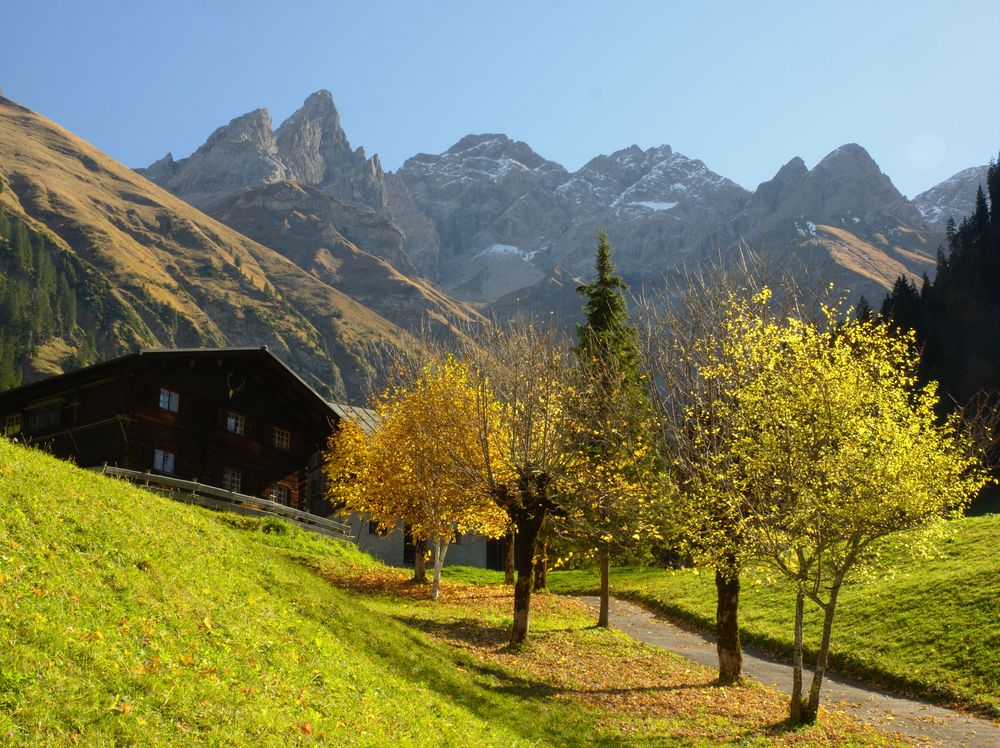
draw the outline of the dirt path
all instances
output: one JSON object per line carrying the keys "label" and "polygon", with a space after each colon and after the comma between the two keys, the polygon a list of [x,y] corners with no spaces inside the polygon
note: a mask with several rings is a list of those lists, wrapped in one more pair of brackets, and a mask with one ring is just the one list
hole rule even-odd
{"label": "dirt path", "polygon": [[[1000,725],[928,703],[889,694],[837,676],[827,676],[823,686],[823,701],[826,706],[839,708],[852,713],[866,723],[892,730],[931,744],[950,746],[1000,746]],[[714,640],[701,634],[678,627],[665,618],[629,602],[612,599],[610,619],[612,626],[640,641],[666,649],[711,667],[718,667]],[[792,670],[790,665],[773,661],[751,647],[744,647],[743,654],[744,673],[787,694],[791,690]],[[596,610],[598,606],[598,597],[582,597],[585,603]]]}

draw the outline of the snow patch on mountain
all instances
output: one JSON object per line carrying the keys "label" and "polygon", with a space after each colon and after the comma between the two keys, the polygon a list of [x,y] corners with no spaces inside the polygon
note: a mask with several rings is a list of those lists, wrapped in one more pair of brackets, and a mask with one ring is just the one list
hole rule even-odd
{"label": "snow patch on mountain", "polygon": [[677,206],[679,202],[638,201],[634,201],[628,204],[646,208],[650,210],[659,211],[667,211]]}
{"label": "snow patch on mountain", "polygon": [[506,255],[517,257],[527,262],[531,262],[537,253],[537,250],[529,252],[512,245],[497,243],[490,246],[474,255],[474,259],[479,259],[489,255],[497,256]]}

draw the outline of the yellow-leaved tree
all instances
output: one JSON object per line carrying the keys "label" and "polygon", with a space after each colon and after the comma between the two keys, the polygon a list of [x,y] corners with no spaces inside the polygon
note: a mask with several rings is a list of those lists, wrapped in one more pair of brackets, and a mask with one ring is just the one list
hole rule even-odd
{"label": "yellow-leaved tree", "polygon": [[[927,526],[960,512],[987,480],[977,448],[961,432],[957,416],[939,422],[934,410],[938,402],[935,383],[920,387],[917,378],[918,357],[913,336],[897,337],[877,322],[842,321],[837,310],[825,309],[825,322],[816,324],[793,318],[781,320],[760,312],[770,293],[766,289],[751,301],[731,300],[725,310],[727,335],[716,360],[702,367],[706,382],[724,381],[728,395],[720,404],[718,415],[727,425],[726,459],[716,466],[727,473],[719,483],[739,487],[736,499],[742,519],[740,531],[752,553],[792,580],[795,593],[794,672],[790,717],[795,722],[815,722],[839,592],[859,569],[876,561],[879,545],[895,533]],[[823,611],[823,627],[813,680],[807,697],[803,697],[803,608],[807,599]]]}
{"label": "yellow-leaved tree", "polygon": [[473,365],[478,438],[474,450],[461,454],[455,449],[456,462],[470,485],[491,496],[513,526],[516,576],[511,644],[518,645],[528,637],[532,576],[537,537],[549,513],[563,513],[562,504],[574,473],[580,466],[579,454],[572,449],[574,424],[568,403],[572,364],[569,347],[554,327],[513,321],[505,325],[495,324],[483,331],[465,352]]}
{"label": "yellow-leaved tree", "polygon": [[427,362],[416,381],[388,389],[374,404],[380,420],[374,433],[366,437],[357,425],[348,422],[332,440],[326,462],[331,498],[343,513],[366,513],[383,528],[407,524],[413,537],[432,543],[434,565],[431,598],[438,599],[441,571],[449,545],[457,533],[473,532],[495,538],[505,533],[509,522],[488,493],[466,479],[465,469],[480,456],[477,400],[466,365],[450,357],[440,357]]}

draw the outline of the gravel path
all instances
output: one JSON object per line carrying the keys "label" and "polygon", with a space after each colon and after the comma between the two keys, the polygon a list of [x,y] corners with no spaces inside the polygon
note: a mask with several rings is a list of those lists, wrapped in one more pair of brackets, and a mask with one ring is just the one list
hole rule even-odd
{"label": "gravel path", "polygon": [[[949,746],[1000,746],[1000,724],[920,701],[901,697],[871,688],[862,684],[828,674],[823,683],[823,703],[852,713],[866,723],[898,732],[930,744]],[[611,625],[641,642],[661,647],[711,667],[718,665],[714,640],[707,636],[678,627],[665,618],[629,602],[612,599],[610,617]],[[790,695],[792,677],[792,666],[768,658],[751,647],[743,647],[743,673]],[[584,603],[596,610],[598,606],[598,597],[582,597]],[[809,687],[811,673],[805,676],[805,688]]]}

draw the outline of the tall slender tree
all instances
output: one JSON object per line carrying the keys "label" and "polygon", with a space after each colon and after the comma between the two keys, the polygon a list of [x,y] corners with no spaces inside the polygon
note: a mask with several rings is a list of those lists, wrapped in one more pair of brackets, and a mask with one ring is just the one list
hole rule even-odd
{"label": "tall slender tree", "polygon": [[600,604],[598,626],[609,626],[609,574],[611,557],[616,544],[631,545],[651,535],[647,509],[649,496],[640,490],[641,472],[648,465],[652,452],[645,437],[650,411],[643,387],[637,332],[631,324],[624,294],[628,285],[615,273],[611,245],[605,230],[600,227],[594,267],[597,275],[592,282],[580,285],[577,290],[586,300],[584,307],[585,323],[577,326],[577,347],[579,383],[573,409],[576,423],[577,447],[589,468],[578,473],[582,478],[576,491],[577,505],[567,516],[578,521],[577,532],[589,553],[597,555],[600,571]]}

